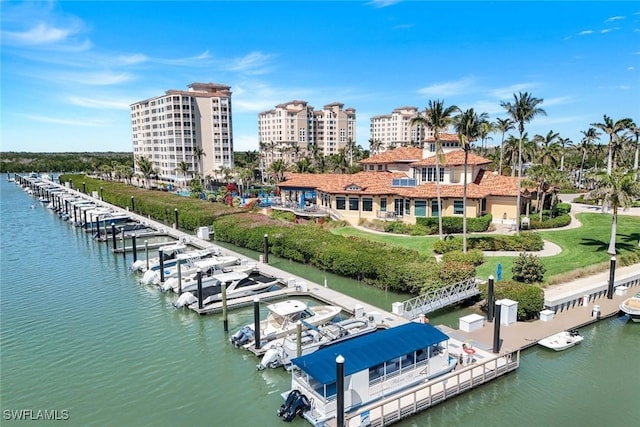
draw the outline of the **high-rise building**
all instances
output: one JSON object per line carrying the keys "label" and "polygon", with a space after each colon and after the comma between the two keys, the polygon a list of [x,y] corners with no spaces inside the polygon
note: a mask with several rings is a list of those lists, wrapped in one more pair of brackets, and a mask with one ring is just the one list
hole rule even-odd
{"label": "high-rise building", "polygon": [[[188,90],[169,90],[162,95],[131,104],[131,120],[134,157],[143,156],[149,159],[158,173],[158,177],[161,182],[183,185],[195,175],[216,177],[223,168],[234,168],[231,95],[230,86],[213,83],[193,83],[188,86]],[[181,162],[185,162],[188,168],[186,175],[181,169]],[[140,173],[137,160],[135,172]]]}
{"label": "high-rise building", "polygon": [[295,100],[278,105],[273,109],[259,113],[258,122],[261,162],[261,166],[265,172],[275,160],[281,160],[288,165],[310,156],[315,152],[325,156],[336,154],[350,142],[355,145],[356,131],[356,118],[355,109],[351,108],[344,109],[344,104],[336,102],[325,105],[322,110],[316,110],[305,101]]}
{"label": "high-rise building", "polygon": [[372,116],[370,120],[370,132],[372,144],[370,148],[372,154],[383,152],[401,146],[419,146],[426,138],[433,137],[433,132],[429,129],[421,125],[411,125],[411,120],[421,114],[416,107],[408,106],[395,108],[391,114]]}

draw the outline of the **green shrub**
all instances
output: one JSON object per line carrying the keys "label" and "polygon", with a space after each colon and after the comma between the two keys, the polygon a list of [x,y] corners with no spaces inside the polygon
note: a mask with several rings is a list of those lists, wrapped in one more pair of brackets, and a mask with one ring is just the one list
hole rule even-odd
{"label": "green shrub", "polygon": [[[533,284],[527,284],[509,281],[494,282],[494,300],[509,299],[518,302],[518,320],[526,320],[538,318],[540,312],[544,307],[544,290],[538,286]],[[488,297],[488,288],[486,284],[480,286],[481,294],[486,301]]]}
{"label": "green shrub", "polygon": [[518,257],[514,259],[514,264],[512,268],[512,276],[515,281],[526,283],[537,283],[542,282],[546,268],[540,261],[539,257],[532,254],[521,253]]}
{"label": "green shrub", "polygon": [[[482,232],[487,231],[492,221],[492,214],[488,214],[481,217],[471,218],[467,218],[467,232]],[[447,216],[442,217],[443,229],[443,233],[448,234],[458,234],[463,232],[463,218],[458,216],[454,217]],[[420,217],[416,219],[416,224],[417,224],[427,227],[437,233],[439,229],[438,217]]]}
{"label": "green shrub", "polygon": [[461,238],[448,238],[441,240],[436,241],[433,245],[433,251],[438,254],[442,254],[447,253],[453,251],[462,251],[463,242]]}
{"label": "green shrub", "polygon": [[562,202],[556,205],[555,210],[555,215],[557,216],[562,215],[569,214],[571,210],[571,204]]}
{"label": "green shrub", "polygon": [[475,266],[478,266],[484,263],[484,255],[482,251],[478,249],[472,249],[474,250],[469,250],[466,254],[460,250],[460,251],[457,250],[444,253],[442,260],[445,262],[453,261],[468,264]]}

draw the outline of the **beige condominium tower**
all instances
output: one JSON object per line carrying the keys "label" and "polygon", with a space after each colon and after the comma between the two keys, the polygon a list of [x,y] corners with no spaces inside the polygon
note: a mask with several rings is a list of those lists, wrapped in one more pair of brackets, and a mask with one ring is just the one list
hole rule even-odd
{"label": "beige condominium tower", "polygon": [[[234,168],[233,147],[231,93],[229,86],[213,83],[193,83],[188,86],[188,90],[167,90],[165,94],[134,103],[130,106],[133,148],[134,157],[144,156],[151,161],[161,183],[173,183],[178,186],[188,186],[188,181],[195,176],[215,178],[220,175],[222,168]],[[135,173],[140,174],[140,170],[136,159]],[[188,172],[183,171],[186,163]]]}
{"label": "beige condominium tower", "polygon": [[433,137],[433,132],[429,129],[421,125],[411,125],[412,119],[421,115],[416,107],[409,106],[405,106],[394,109],[390,114],[379,115],[371,117],[370,124],[371,145],[370,150],[372,155],[380,153],[401,146],[419,146],[426,138]]}

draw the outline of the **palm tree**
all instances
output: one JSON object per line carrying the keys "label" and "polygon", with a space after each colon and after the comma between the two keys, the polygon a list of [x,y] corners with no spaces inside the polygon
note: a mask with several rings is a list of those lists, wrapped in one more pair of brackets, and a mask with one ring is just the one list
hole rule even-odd
{"label": "palm tree", "polygon": [[373,139],[369,139],[368,141],[370,145],[370,150],[372,155],[378,154],[378,153],[382,147],[382,141],[378,139],[374,140]]}
{"label": "palm tree", "polygon": [[509,135],[509,136],[504,143],[504,147],[505,163],[510,164],[511,173],[509,174],[514,178],[516,169],[518,157],[518,151],[519,141],[514,135]]}
{"label": "palm tree", "polygon": [[611,118],[604,114],[602,123],[592,123],[591,125],[601,130],[609,136],[607,167],[607,173],[611,174],[612,170],[615,166],[616,161],[616,157],[620,149],[620,137],[619,133],[629,128],[633,125],[633,121],[629,118],[624,118],[614,122]]}
{"label": "palm tree", "polygon": [[629,171],[618,168],[614,168],[610,173],[599,172],[594,176],[596,188],[590,192],[590,196],[596,199],[602,200],[612,208],[612,221],[610,242],[607,252],[611,255],[616,255],[616,239],[617,219],[618,209],[621,207],[626,209],[630,207],[634,197],[640,196],[640,184],[636,178],[634,171]]}
{"label": "palm tree", "polygon": [[579,186],[582,187],[584,174],[583,172],[585,163],[587,156],[592,150],[595,140],[599,138],[599,133],[595,128],[591,127],[585,131],[580,131],[584,135],[581,142],[578,146],[582,154],[581,164],[579,174]]}
{"label": "palm tree", "polygon": [[465,111],[458,109],[459,113],[454,119],[454,125],[460,142],[464,151],[463,191],[463,252],[467,253],[467,190],[468,180],[467,176],[468,160],[468,154],[471,149],[471,144],[483,136],[483,124],[487,123],[488,115],[486,112],[479,115],[472,108]]}
{"label": "palm tree", "polygon": [[560,169],[561,172],[564,171],[565,155],[566,148],[574,146],[572,140],[568,138],[566,138],[558,137],[558,142],[561,148],[561,152]]}
{"label": "palm tree", "polygon": [[201,173],[200,162],[202,156],[206,156],[206,154],[203,149],[203,148],[199,146],[195,146],[192,150],[192,156],[197,160],[196,165],[196,172]]}
{"label": "palm tree", "polygon": [[542,165],[549,166],[557,166],[558,158],[561,154],[561,148],[558,142],[559,134],[552,131],[549,131],[547,135],[544,137],[540,135],[535,135],[534,140],[539,147],[538,160]]}
{"label": "palm tree", "polygon": [[495,125],[488,120],[488,115],[480,124],[479,133],[480,131],[479,139],[481,139],[481,143],[482,151],[483,155],[486,155],[486,146],[485,144],[487,140],[491,140],[494,139],[488,135],[495,131]]}
{"label": "palm tree", "polygon": [[136,158],[137,166],[144,178],[145,184],[145,188],[149,188],[149,181],[150,177],[154,175],[154,171],[153,164],[150,159],[141,155]]}
{"label": "palm tree", "polygon": [[189,166],[187,162],[183,160],[179,162],[175,170],[178,172],[183,174],[184,178],[185,185],[186,185],[187,179],[187,175],[189,172]]}
{"label": "palm tree", "polygon": [[510,130],[514,129],[513,121],[509,118],[502,119],[498,118],[495,124],[495,129],[500,131],[502,133],[502,137],[500,147],[500,153],[499,170],[498,168],[499,174],[502,174],[503,159],[504,153],[504,141],[506,132]]}
{"label": "palm tree", "polygon": [[501,102],[501,106],[505,109],[513,121],[517,124],[520,137],[518,155],[519,160],[518,165],[518,170],[516,212],[516,233],[519,233],[520,225],[520,208],[522,169],[522,145],[524,133],[524,127],[525,123],[529,123],[532,119],[539,115],[546,115],[546,111],[538,106],[543,103],[542,99],[536,98],[527,92],[519,92],[519,94],[514,96],[514,102]]}
{"label": "palm tree", "polygon": [[284,172],[285,172],[287,168],[285,163],[282,159],[278,159],[271,163],[269,170],[273,173],[274,179],[276,183],[280,182],[284,180]]}
{"label": "palm tree", "polygon": [[435,141],[436,191],[438,210],[439,238],[443,240],[442,210],[442,206],[440,190],[440,160],[444,158],[440,138],[441,133],[447,130],[453,120],[452,116],[459,108],[454,105],[447,107],[444,106],[444,100],[438,100],[434,101],[430,100],[428,106],[425,110],[423,115],[419,115],[411,119],[410,126],[421,125],[430,128],[433,132]]}
{"label": "palm tree", "polygon": [[632,121],[628,128],[629,132],[635,137],[635,145],[634,143],[635,148],[634,161],[633,169],[638,173],[639,167],[640,144],[639,142],[640,136],[640,127],[636,123]]}

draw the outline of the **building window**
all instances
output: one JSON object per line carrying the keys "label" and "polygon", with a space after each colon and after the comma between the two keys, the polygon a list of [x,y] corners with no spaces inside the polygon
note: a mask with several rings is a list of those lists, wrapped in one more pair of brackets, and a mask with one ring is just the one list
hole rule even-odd
{"label": "building window", "polygon": [[415,200],[414,205],[414,215],[417,217],[426,217],[426,210],[427,204],[426,200]]}
{"label": "building window", "polygon": [[339,210],[345,210],[346,201],[345,197],[336,197],[336,209]]}
{"label": "building window", "polygon": [[359,209],[359,199],[357,198],[350,197],[349,200],[349,210],[352,211],[358,211]]}
{"label": "building window", "polygon": [[380,211],[382,212],[386,212],[387,210],[387,199],[385,198],[381,198],[380,201]]}
{"label": "building window", "polygon": [[438,206],[437,200],[432,200],[431,205],[431,215],[432,217],[436,217],[439,216],[440,212],[440,210]]}
{"label": "building window", "polygon": [[[421,178],[422,182],[433,182],[435,181],[436,173],[436,168],[434,167],[431,167],[427,168],[422,168],[421,171]],[[444,174],[445,170],[444,166],[439,168],[440,181],[441,183],[444,179]]]}
{"label": "building window", "polygon": [[394,213],[398,216],[403,216],[403,208],[404,206],[403,199],[394,199]]}
{"label": "building window", "polygon": [[406,199],[405,202],[405,209],[404,207],[405,213],[406,215],[410,215],[410,199]]}
{"label": "building window", "polygon": [[373,199],[369,198],[363,198],[362,201],[362,211],[367,212],[372,212],[373,210]]}
{"label": "building window", "polygon": [[454,215],[462,215],[464,212],[463,200],[455,200],[454,203]]}
{"label": "building window", "polygon": [[481,212],[484,214],[486,212],[487,208],[487,202],[486,198],[483,198],[481,201]]}

